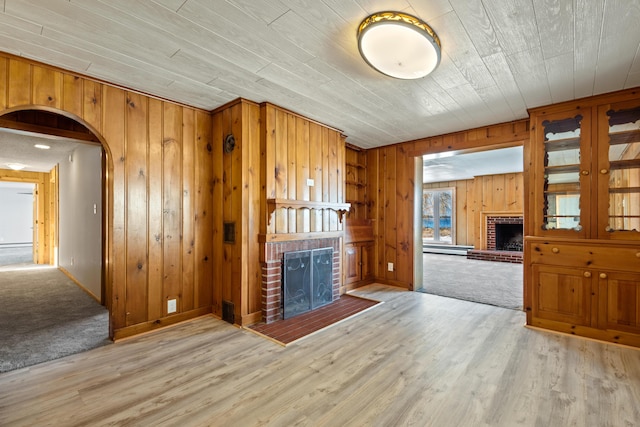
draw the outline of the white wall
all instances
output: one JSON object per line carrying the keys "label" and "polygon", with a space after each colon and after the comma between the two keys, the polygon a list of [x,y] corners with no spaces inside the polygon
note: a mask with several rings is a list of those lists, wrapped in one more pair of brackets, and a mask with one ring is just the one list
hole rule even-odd
{"label": "white wall", "polygon": [[99,300],[101,296],[102,244],[102,180],[101,163],[102,149],[98,146],[80,144],[73,153],[70,160],[62,160],[59,165],[59,238],[58,265],[68,271],[84,288],[90,292]]}
{"label": "white wall", "polygon": [[33,238],[33,194],[35,184],[21,183],[3,183],[0,186],[0,246],[7,246],[15,244],[32,244]]}

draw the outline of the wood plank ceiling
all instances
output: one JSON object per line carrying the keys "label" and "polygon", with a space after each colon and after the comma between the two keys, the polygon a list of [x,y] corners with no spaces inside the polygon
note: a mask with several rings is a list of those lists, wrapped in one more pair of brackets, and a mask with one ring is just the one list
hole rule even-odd
{"label": "wood plank ceiling", "polygon": [[[640,85],[640,0],[219,0],[0,0],[0,50],[12,53],[193,106],[210,110],[240,96],[257,102],[268,101],[344,131],[350,143],[368,148],[523,118],[529,108]],[[398,10],[418,16],[430,24],[442,40],[443,61],[433,74],[417,81],[395,80],[371,70],[359,56],[355,30],[364,16],[382,10]]]}

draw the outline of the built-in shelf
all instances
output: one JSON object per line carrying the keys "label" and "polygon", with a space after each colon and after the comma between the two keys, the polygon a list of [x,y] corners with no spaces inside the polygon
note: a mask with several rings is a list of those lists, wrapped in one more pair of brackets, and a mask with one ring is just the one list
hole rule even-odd
{"label": "built-in shelf", "polygon": [[326,202],[318,201],[309,201],[290,199],[279,199],[267,199],[267,203],[269,222],[270,223],[274,211],[279,208],[298,209],[329,209],[338,213],[340,222],[342,222],[344,215],[350,210],[351,204],[349,203]]}

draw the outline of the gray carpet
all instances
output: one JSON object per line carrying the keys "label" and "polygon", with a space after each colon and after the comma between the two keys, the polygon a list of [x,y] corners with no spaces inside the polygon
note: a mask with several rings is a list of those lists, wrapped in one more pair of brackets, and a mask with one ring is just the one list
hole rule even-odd
{"label": "gray carpet", "polygon": [[108,311],[82,290],[64,274],[55,268],[35,268],[12,271],[0,271],[0,353],[0,372],[21,368],[83,351],[110,343],[108,336]]}
{"label": "gray carpet", "polygon": [[26,246],[12,247],[4,247],[0,246],[0,266],[17,265],[26,265],[33,264],[33,249],[31,245]]}
{"label": "gray carpet", "polygon": [[423,292],[448,297],[487,304],[512,309],[522,310],[523,305],[523,265],[497,262],[474,260],[467,260],[465,256],[436,254],[423,254]]}

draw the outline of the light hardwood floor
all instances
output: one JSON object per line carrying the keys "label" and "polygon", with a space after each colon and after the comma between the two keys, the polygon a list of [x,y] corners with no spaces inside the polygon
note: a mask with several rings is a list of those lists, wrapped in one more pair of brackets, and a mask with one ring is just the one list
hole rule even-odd
{"label": "light hardwood floor", "polygon": [[418,293],[373,284],[355,293],[386,302],[285,348],[259,336],[208,316],[157,332],[29,368],[0,375],[0,426],[54,426],[97,425],[155,426],[168,425],[193,426],[207,425],[222,426],[397,426],[640,426],[640,351],[526,328],[522,312]]}

